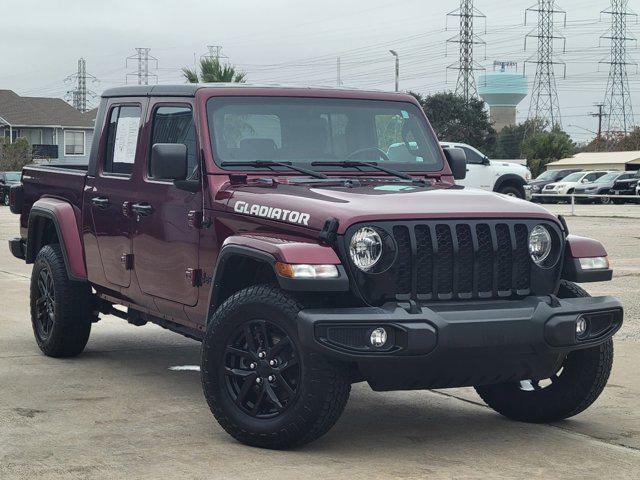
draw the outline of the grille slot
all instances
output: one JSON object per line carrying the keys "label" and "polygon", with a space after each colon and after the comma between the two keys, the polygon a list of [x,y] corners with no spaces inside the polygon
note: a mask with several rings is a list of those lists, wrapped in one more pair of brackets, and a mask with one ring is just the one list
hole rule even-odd
{"label": "grille slot", "polygon": [[412,274],[415,273],[415,291],[421,300],[437,300],[506,297],[514,295],[526,295],[530,293],[531,260],[528,251],[528,239],[529,227],[525,223],[490,222],[439,223],[435,222],[427,224],[396,225],[391,229],[398,248],[398,257],[393,267],[394,293],[403,296],[412,292]]}

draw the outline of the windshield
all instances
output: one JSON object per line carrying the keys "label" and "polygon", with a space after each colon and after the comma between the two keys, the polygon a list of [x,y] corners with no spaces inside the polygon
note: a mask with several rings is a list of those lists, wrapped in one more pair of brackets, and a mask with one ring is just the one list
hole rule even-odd
{"label": "windshield", "polygon": [[[417,172],[439,171],[443,168],[441,150],[418,107],[410,103],[400,102],[339,99],[268,97],[226,97],[210,99],[207,104],[207,113],[214,159],[218,165],[227,162],[254,162],[258,160],[281,161],[316,170],[332,170],[332,166],[322,166],[321,162],[332,162],[348,160],[371,161],[394,169]],[[246,169],[243,165],[233,165],[233,169]],[[283,167],[271,166],[278,170]]]}
{"label": "windshield", "polygon": [[548,180],[554,180],[560,177],[560,172],[556,171],[553,171],[549,170],[551,171],[546,171],[539,175],[535,180],[547,181]]}
{"label": "windshield", "polygon": [[594,183],[606,183],[615,181],[618,177],[620,177],[624,178],[624,175],[622,175],[618,172],[612,172],[614,173],[610,173],[606,174],[599,178],[594,181]]}
{"label": "windshield", "polygon": [[8,172],[4,174],[7,182],[19,182],[20,180],[20,172]]}
{"label": "windshield", "polygon": [[563,182],[578,182],[585,174],[582,172],[575,172],[562,179]]}

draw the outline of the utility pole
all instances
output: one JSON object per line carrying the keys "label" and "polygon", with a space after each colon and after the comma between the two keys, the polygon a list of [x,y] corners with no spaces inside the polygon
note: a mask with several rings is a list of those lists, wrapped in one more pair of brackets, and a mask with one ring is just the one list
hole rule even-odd
{"label": "utility pole", "polygon": [[598,113],[590,113],[589,116],[596,117],[598,118],[598,120],[597,139],[600,140],[602,135],[602,125],[603,117],[605,117],[609,115],[603,112],[605,111],[603,110],[605,106],[603,103],[600,103],[595,105],[598,109]]}
{"label": "utility pole", "polygon": [[337,57],[337,80],[337,86],[341,86],[342,85],[341,72],[341,58],[339,57]]}
{"label": "utility pole", "polygon": [[554,18],[556,14],[564,15],[564,26],[566,26],[566,12],[555,7],[555,0],[538,0],[537,4],[525,10],[525,26],[527,22],[527,13],[536,11],[538,19],[537,27],[525,36],[525,51],[527,47],[527,38],[537,38],[538,50],[534,60],[530,59],[525,61],[525,69],[527,63],[536,63],[536,69],[528,117],[530,119],[542,119],[548,121],[548,128],[561,125],[561,117],[554,70],[557,63],[564,66],[564,77],[566,77],[566,65],[562,62],[554,60],[554,42],[557,38],[563,41],[563,53],[566,48],[566,38],[556,33],[554,25]]}
{"label": "utility pole", "polygon": [[399,78],[400,72],[399,61],[399,57],[398,53],[394,50],[389,50],[389,51],[395,58],[395,91],[398,92],[399,90]]}
{"label": "utility pole", "polygon": [[633,128],[634,120],[626,67],[628,65],[637,65],[627,57],[626,48],[626,42],[636,40],[627,33],[627,16],[638,16],[628,10],[628,0],[611,0],[611,8],[600,13],[611,15],[611,28],[600,38],[609,40],[611,47],[609,60],[599,62],[609,64],[610,68],[604,102],[606,111],[608,112],[607,133],[619,133],[626,134]]}
{"label": "utility pole", "polygon": [[137,72],[127,73],[126,76],[127,81],[130,76],[136,76],[138,85],[149,85],[149,77],[155,77],[157,82],[157,75],[149,73],[149,62],[155,62],[155,68],[158,69],[158,59],[148,54],[151,48],[135,48],[137,54],[126,58],[126,66],[129,67],[129,61],[137,61]]}
{"label": "utility pole", "polygon": [[87,95],[95,96],[95,93],[87,90],[87,79],[94,81],[98,80],[94,76],[86,73],[86,60],[83,58],[79,58],[77,65],[77,70],[75,74],[69,76],[64,80],[68,81],[75,80],[75,88],[72,90],[67,92],[67,98],[71,100],[73,107],[83,113],[87,111]]}
{"label": "utility pole", "polygon": [[[485,45],[485,42],[474,33],[474,18],[481,18],[486,19],[485,15],[474,7],[473,0],[460,0],[460,7],[457,9],[447,14],[447,17],[459,17],[459,34],[448,39],[447,43],[455,43],[459,44],[459,61],[448,66],[447,69],[451,69],[458,70],[458,77],[456,85],[455,94],[461,96],[467,101],[478,96],[477,92],[477,88],[473,71],[485,69],[474,61],[474,45]],[[486,57],[486,46],[485,48],[485,59]],[[486,20],[485,22],[485,32],[486,30]]]}

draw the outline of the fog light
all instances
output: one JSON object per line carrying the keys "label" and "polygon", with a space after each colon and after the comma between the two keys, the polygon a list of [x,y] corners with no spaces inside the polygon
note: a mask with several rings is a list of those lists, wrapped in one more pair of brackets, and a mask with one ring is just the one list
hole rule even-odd
{"label": "fog light", "polygon": [[582,317],[577,320],[576,325],[576,335],[579,339],[580,338],[584,336],[587,330],[587,321]]}
{"label": "fog light", "polygon": [[386,344],[387,340],[387,331],[383,328],[380,327],[373,330],[370,336],[370,342],[372,346],[378,348],[382,347]]}

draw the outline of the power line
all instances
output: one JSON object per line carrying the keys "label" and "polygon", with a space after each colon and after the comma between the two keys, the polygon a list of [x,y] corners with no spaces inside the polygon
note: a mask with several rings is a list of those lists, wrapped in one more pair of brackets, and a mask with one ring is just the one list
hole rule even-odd
{"label": "power line", "polygon": [[157,75],[149,73],[149,62],[155,62],[155,68],[158,69],[158,59],[150,55],[149,54],[150,48],[136,48],[137,55],[134,55],[126,58],[126,65],[128,68],[129,60],[133,60],[137,61],[137,72],[132,72],[125,75],[126,81],[131,76],[136,76],[138,85],[149,85],[149,77],[155,77],[157,82]]}
{"label": "power line", "polygon": [[537,38],[538,48],[535,61],[530,59],[525,61],[525,68],[527,63],[536,63],[536,71],[532,91],[528,118],[537,118],[545,120],[549,123],[549,127],[561,126],[561,117],[554,70],[556,64],[562,64],[564,68],[564,74],[566,78],[566,63],[554,60],[554,40],[559,39],[564,42],[563,52],[566,48],[566,38],[556,33],[554,26],[554,14],[564,15],[564,23],[566,27],[566,13],[560,9],[556,9],[555,0],[538,0],[537,4],[525,10],[525,26],[527,22],[527,13],[536,11],[538,19],[537,27],[525,36],[525,51],[528,38]]}
{"label": "power line", "polygon": [[457,9],[447,14],[447,17],[459,17],[459,34],[447,40],[447,43],[455,43],[459,44],[459,61],[448,66],[447,69],[454,69],[458,70],[458,76],[455,90],[455,94],[461,96],[467,101],[478,96],[474,73],[475,70],[485,70],[477,63],[473,61],[474,45],[485,45],[484,41],[474,34],[474,18],[485,18],[487,17],[474,7],[473,0],[460,0],[460,7]]}
{"label": "power line", "polygon": [[636,65],[628,60],[626,49],[626,43],[636,39],[627,35],[627,16],[637,15],[628,11],[628,0],[611,0],[610,10],[605,10],[600,13],[611,15],[611,28],[600,38],[610,40],[610,60],[599,62],[611,64],[605,94],[604,105],[608,113],[608,118],[606,132],[611,133],[628,133],[633,127],[634,119],[626,68],[627,64]]}

